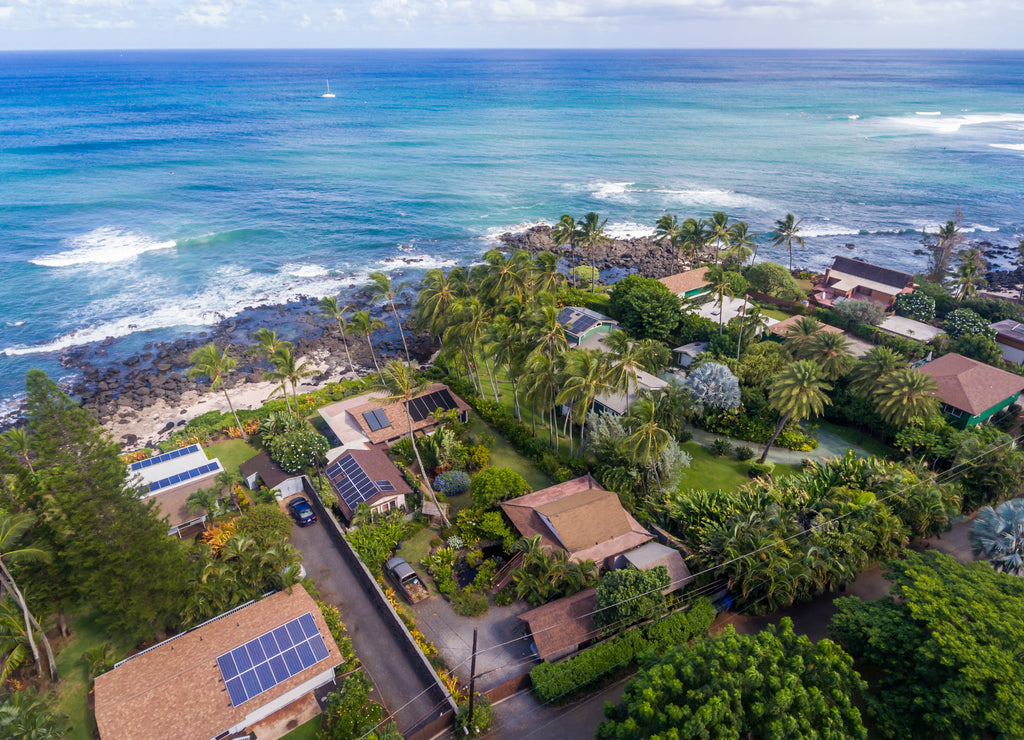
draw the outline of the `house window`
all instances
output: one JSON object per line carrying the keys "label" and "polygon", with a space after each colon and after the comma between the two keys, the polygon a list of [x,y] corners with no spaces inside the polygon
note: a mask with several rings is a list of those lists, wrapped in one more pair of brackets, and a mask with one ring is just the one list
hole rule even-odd
{"label": "house window", "polygon": [[959,418],[963,416],[963,411],[947,404],[943,404],[942,409],[943,412],[955,418]]}

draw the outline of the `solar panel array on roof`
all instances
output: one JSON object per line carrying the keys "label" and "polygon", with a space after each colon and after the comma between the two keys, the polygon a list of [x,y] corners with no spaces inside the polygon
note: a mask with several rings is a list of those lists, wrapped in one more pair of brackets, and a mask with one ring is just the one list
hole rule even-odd
{"label": "solar panel array on roof", "polygon": [[129,469],[136,471],[186,455],[194,453],[200,450],[200,446],[195,444],[143,460],[131,464]]}
{"label": "solar panel array on roof", "polygon": [[558,317],[558,322],[563,325],[567,325],[571,323],[572,319],[576,312],[573,308],[567,307],[563,307],[560,311]]}
{"label": "solar panel array on roof", "polygon": [[421,397],[415,398],[408,402],[410,416],[414,422],[421,422],[438,409],[449,410],[458,408],[449,390],[445,388]]}
{"label": "solar panel array on roof", "polygon": [[326,474],[334,488],[351,511],[355,511],[359,503],[366,502],[379,491],[359,464],[351,454],[346,454],[327,467]]}
{"label": "solar panel array on roof", "polygon": [[167,487],[199,477],[203,476],[220,469],[219,462],[215,460],[199,467],[161,479],[150,484],[149,492],[152,493]]}
{"label": "solar panel array on roof", "polygon": [[384,428],[388,428],[392,426],[383,409],[376,409],[371,411],[365,412],[362,415],[368,426],[371,431],[377,431]]}
{"label": "solar panel array on roof", "polygon": [[577,320],[572,323],[570,330],[573,333],[579,335],[583,333],[599,323],[597,319],[589,316],[581,315]]}
{"label": "solar panel array on roof", "polygon": [[240,705],[328,657],[329,651],[311,614],[307,613],[218,657],[217,662],[233,707]]}
{"label": "solar panel array on roof", "polygon": [[378,480],[374,482],[379,491],[396,491],[395,487],[390,481],[386,480]]}

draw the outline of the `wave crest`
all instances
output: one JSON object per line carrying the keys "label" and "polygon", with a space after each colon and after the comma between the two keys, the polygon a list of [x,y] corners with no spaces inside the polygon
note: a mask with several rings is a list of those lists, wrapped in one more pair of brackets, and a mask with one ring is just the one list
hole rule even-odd
{"label": "wave crest", "polygon": [[162,241],[130,231],[109,227],[100,227],[86,234],[69,239],[64,243],[70,248],[58,253],[30,260],[34,264],[46,267],[71,267],[85,265],[110,264],[131,260],[146,252],[174,248],[178,244],[173,240]]}

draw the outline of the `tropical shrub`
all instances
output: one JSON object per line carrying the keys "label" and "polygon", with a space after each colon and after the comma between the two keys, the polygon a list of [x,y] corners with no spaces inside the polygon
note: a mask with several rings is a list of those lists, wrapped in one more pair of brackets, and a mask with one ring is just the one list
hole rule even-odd
{"label": "tropical shrub", "polygon": [[753,478],[762,477],[771,477],[775,466],[773,462],[769,461],[762,463],[756,461],[750,463],[748,470],[748,475]]}
{"label": "tropical shrub", "polygon": [[451,599],[451,603],[454,611],[462,616],[471,617],[480,616],[488,611],[489,605],[487,597],[484,595],[468,589],[465,589],[456,593]]}
{"label": "tropical shrub", "polygon": [[501,543],[505,551],[511,550],[514,540],[512,533],[500,512],[492,510],[488,511],[476,508],[469,508],[459,512],[455,521],[455,528],[459,533],[461,540],[475,547],[482,539]]}
{"label": "tropical shrub", "polygon": [[751,288],[755,291],[779,298],[790,300],[799,300],[805,297],[798,284],[791,274],[784,266],[771,262],[761,262],[747,268],[743,273]]}
{"label": "tropical shrub", "polygon": [[743,445],[737,445],[734,451],[737,460],[744,461],[751,459],[755,453],[751,447]]}
{"label": "tropical shrub", "polygon": [[308,467],[313,467],[326,453],[329,447],[328,440],[309,426],[305,426],[301,428],[275,436],[271,442],[268,451],[271,458],[287,472],[297,473]]}
{"label": "tropical shrub", "polygon": [[741,397],[738,379],[727,366],[714,362],[708,362],[701,365],[689,373],[683,384],[689,390],[697,406],[723,410],[730,410],[735,409],[740,405]]}
{"label": "tropical shrub", "polygon": [[936,316],[936,306],[935,299],[917,289],[911,293],[904,293],[897,296],[894,307],[896,315],[902,316],[925,322],[931,322]]}
{"label": "tropical shrub", "polygon": [[283,513],[277,504],[260,504],[249,507],[236,521],[236,532],[241,535],[252,537],[260,547],[266,549],[278,544],[289,540],[292,530],[292,524],[288,516]]}
{"label": "tropical shrub", "polygon": [[600,271],[588,265],[579,265],[569,271],[570,276],[582,289],[586,289],[599,282],[600,278]]}
{"label": "tropical shrub", "polygon": [[994,569],[1018,577],[1024,575],[1024,499],[1014,499],[1002,503],[995,507],[986,506],[980,510],[969,533],[973,554],[990,562]]}
{"label": "tropical shrub", "polygon": [[732,452],[732,444],[726,439],[722,438],[718,438],[713,440],[710,446],[710,449],[715,456],[726,456]]}
{"label": "tropical shrub", "polygon": [[470,476],[465,472],[461,470],[451,470],[440,474],[434,480],[433,485],[434,491],[450,496],[456,496],[466,492],[470,486]]}
{"label": "tropical shrub", "polygon": [[970,309],[960,308],[949,313],[946,317],[944,327],[947,333],[954,339],[959,339],[963,337],[971,337],[980,335],[995,336],[994,330],[990,329],[989,322]]}
{"label": "tropical shrub", "polygon": [[519,473],[506,468],[497,468],[491,467],[477,474],[469,485],[469,491],[475,506],[484,509],[490,508],[504,500],[521,496],[530,491],[529,485]]}
{"label": "tropical shrub", "polygon": [[593,618],[596,626],[607,631],[620,631],[637,622],[654,618],[665,610],[665,600],[662,590],[669,586],[671,581],[666,567],[659,565],[646,571],[631,567],[605,573],[597,589],[596,611]]}
{"label": "tropical shrub", "polygon": [[390,512],[370,523],[366,523],[355,529],[350,530],[345,536],[364,563],[374,573],[380,573],[384,564],[391,556],[400,540],[406,536],[407,526],[400,510]]}
{"label": "tropical shrub", "polygon": [[866,300],[853,300],[849,299],[836,302],[834,309],[839,315],[852,320],[876,326],[882,322],[886,315],[885,309],[879,304]]}
{"label": "tropical shrub", "polygon": [[457,737],[464,737],[473,738],[486,735],[490,728],[493,720],[493,713],[490,699],[484,695],[477,695],[474,700],[472,717],[469,716],[469,702],[459,706],[455,719],[455,729]]}
{"label": "tropical shrub", "polygon": [[27,688],[0,694],[0,737],[9,738],[13,740],[63,740],[70,735],[72,728],[71,722],[67,715],[54,711],[52,700],[40,698],[34,689]]}
{"label": "tropical shrub", "polygon": [[680,300],[666,286],[656,279],[631,274],[616,283],[610,294],[608,310],[612,317],[618,319],[623,328],[635,338],[665,340],[679,323],[681,312]]}

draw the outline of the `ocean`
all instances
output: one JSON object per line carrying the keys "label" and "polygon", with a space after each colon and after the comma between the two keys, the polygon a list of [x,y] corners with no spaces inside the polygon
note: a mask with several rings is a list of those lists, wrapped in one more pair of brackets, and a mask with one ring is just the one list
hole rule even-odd
{"label": "ocean", "polygon": [[[253,51],[0,52],[0,400],[15,397],[30,366],[64,377],[57,355],[70,346],[118,338],[108,349],[114,359],[147,343],[182,336],[252,306],[352,292],[376,268],[413,281],[427,269],[474,261],[503,231],[597,210],[613,234],[644,235],[664,212],[703,218],[720,209],[763,235],[787,212],[800,217],[807,247],[795,259],[809,268],[823,268],[837,252],[912,271],[924,266],[919,239],[962,208],[964,231],[996,244],[1015,245],[1024,235],[1024,53],[960,51]],[[765,245],[759,255],[783,261],[785,256]],[[328,80],[336,98],[322,98]]]}

